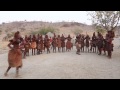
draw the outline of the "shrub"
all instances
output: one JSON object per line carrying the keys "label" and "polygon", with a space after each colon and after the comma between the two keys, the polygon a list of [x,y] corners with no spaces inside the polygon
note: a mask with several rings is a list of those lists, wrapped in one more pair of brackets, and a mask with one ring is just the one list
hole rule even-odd
{"label": "shrub", "polygon": [[46,27],[48,28],[41,28],[41,29],[37,31],[33,31],[31,32],[32,36],[34,34],[39,34],[46,35],[48,32],[55,33],[55,29],[51,27]]}
{"label": "shrub", "polygon": [[80,29],[76,29],[72,31],[74,32],[73,33],[76,35],[80,34],[84,31]]}
{"label": "shrub", "polygon": [[14,32],[10,33],[9,34],[8,32],[7,37],[10,38],[14,36]]}
{"label": "shrub", "polygon": [[98,26],[96,27],[96,31],[102,33],[100,34],[105,34],[106,30],[105,30],[102,28]]}

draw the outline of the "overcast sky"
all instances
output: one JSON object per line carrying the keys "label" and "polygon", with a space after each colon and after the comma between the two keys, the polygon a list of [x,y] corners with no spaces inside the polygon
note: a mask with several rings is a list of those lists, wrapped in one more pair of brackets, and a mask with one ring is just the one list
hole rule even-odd
{"label": "overcast sky", "polygon": [[90,20],[89,19],[90,17],[88,16],[86,11],[0,11],[0,23],[5,22],[20,21],[25,21],[23,20],[32,21],[47,21],[52,22],[50,21],[54,22],[67,21],[73,21],[83,23],[85,23],[89,25],[92,24]]}

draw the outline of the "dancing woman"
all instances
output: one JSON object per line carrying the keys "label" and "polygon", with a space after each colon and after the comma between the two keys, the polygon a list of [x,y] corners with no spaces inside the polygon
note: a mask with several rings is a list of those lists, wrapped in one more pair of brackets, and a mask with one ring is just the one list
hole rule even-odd
{"label": "dancing woman", "polygon": [[[13,39],[9,41],[11,42],[8,44],[8,46],[10,49],[8,55],[8,63],[9,65],[7,70],[4,75],[7,76],[8,71],[12,68],[10,67],[16,67],[16,78],[19,74],[19,68],[23,67],[22,66],[22,53],[20,47],[19,43],[20,45],[21,41],[21,38],[20,33],[18,30],[15,34]],[[13,46],[12,47],[12,45],[13,45]]]}

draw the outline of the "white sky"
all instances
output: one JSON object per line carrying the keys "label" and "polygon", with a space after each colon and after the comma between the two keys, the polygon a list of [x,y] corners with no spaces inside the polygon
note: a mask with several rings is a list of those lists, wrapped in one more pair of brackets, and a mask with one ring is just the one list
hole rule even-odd
{"label": "white sky", "polygon": [[93,23],[89,20],[90,17],[88,16],[86,11],[0,11],[0,23],[5,22],[20,21],[25,21],[23,20],[32,21],[47,21],[52,22],[50,21],[54,22],[67,21],[73,21],[83,23],[85,23],[89,25]]}

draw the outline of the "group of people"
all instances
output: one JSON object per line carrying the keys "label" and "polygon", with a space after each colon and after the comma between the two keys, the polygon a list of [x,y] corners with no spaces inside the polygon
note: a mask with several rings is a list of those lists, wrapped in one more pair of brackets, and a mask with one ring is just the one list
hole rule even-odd
{"label": "group of people", "polygon": [[[54,53],[56,53],[56,48],[58,48],[58,52],[61,52],[61,48],[62,48],[62,52],[65,52],[65,48],[66,46],[66,51],[70,51],[73,46],[73,43],[71,43],[71,39],[72,39],[70,35],[67,36],[69,37],[64,37],[63,33],[62,36],[58,35],[57,37],[55,33],[54,35],[51,39],[51,36],[49,39],[48,35],[45,35],[44,39],[43,36],[39,34],[37,36],[35,35],[31,35],[29,36],[25,35],[25,38],[21,37],[20,32],[18,31],[14,34],[14,38],[11,40],[9,40],[10,44],[9,42],[8,46],[10,49],[8,55],[8,61],[9,65],[4,75],[7,76],[8,71],[12,68],[10,67],[16,67],[16,76],[20,75],[19,74],[19,68],[23,67],[22,66],[22,58],[26,58],[26,56],[29,56],[29,51],[32,50],[32,55],[36,55],[37,53],[37,55],[42,54],[43,51],[47,50],[47,53],[50,53],[50,48],[52,48]],[[67,42],[64,41],[68,40],[67,41]]]}
{"label": "group of people", "polygon": [[80,51],[83,52],[84,52],[84,48],[86,45],[86,51],[96,53],[98,52],[98,55],[101,55],[102,51],[104,51],[105,56],[107,51],[107,55],[109,59],[110,58],[112,57],[112,53],[113,49],[114,46],[112,42],[114,39],[115,34],[114,33],[113,31],[108,31],[105,37],[104,38],[102,34],[98,32],[96,36],[95,32],[94,32],[92,37],[91,40],[89,35],[87,35],[85,36],[80,34],[76,36],[76,43],[75,41],[77,50],[76,54],[77,53],[79,55],[80,55]]}
{"label": "group of people", "polygon": [[[69,37],[65,37],[62,33],[61,37],[59,34],[57,37],[55,33],[54,36],[49,38],[48,35],[45,35],[44,39],[43,36],[39,34],[37,36],[35,35],[31,35],[29,36],[25,35],[25,38],[22,38],[19,31],[18,31],[14,34],[14,38],[11,40],[9,40],[10,44],[9,42],[8,46],[10,49],[8,55],[8,60],[9,66],[6,71],[4,75],[7,76],[8,71],[12,68],[10,67],[16,67],[16,76],[20,75],[19,74],[19,68],[23,67],[22,66],[22,57],[23,55],[25,59],[27,55],[28,57],[29,55],[29,51],[32,50],[32,55],[38,54],[36,55],[42,54],[43,51],[47,50],[47,53],[50,53],[50,49],[53,49],[53,52],[56,53],[56,48],[58,48],[58,52],[61,52],[61,48],[63,53],[64,51],[65,53],[65,48],[66,46],[66,51],[71,51],[71,50],[73,47],[73,43],[71,41],[72,39],[70,35],[67,36]],[[80,34],[76,36],[75,43],[77,51],[76,54],[80,55],[80,52],[84,52],[85,51],[84,48],[86,45],[86,51],[90,52],[91,51],[96,52],[98,50],[100,56],[103,49],[106,55],[106,50],[108,53],[108,57],[111,58],[112,53],[113,49],[113,45],[112,42],[114,37],[114,33],[112,31],[108,31],[105,38],[103,38],[102,34],[98,32],[98,33],[97,37],[94,32],[91,40],[89,35],[82,35]]]}
{"label": "group of people", "polygon": [[[58,35],[57,37],[55,33],[54,32],[54,36],[51,38],[52,37],[48,37],[48,35],[45,35],[44,39],[43,36],[39,34],[37,36],[33,35],[34,36],[30,35],[29,38],[26,34],[25,37],[20,44],[21,48],[22,47],[21,49],[24,54],[24,59],[27,55],[28,54],[29,56],[29,50],[33,49],[32,50],[32,55],[36,55],[37,53],[37,55],[42,54],[43,51],[47,50],[47,53],[50,53],[50,50],[53,49],[53,52],[56,53],[56,48],[58,48],[58,52],[61,52],[61,48],[62,48],[62,52],[65,52],[65,48],[66,46],[66,51],[70,51],[73,46],[73,43],[71,43],[71,39],[72,39],[69,34],[68,37],[64,37],[63,33],[62,36]],[[64,41],[68,40],[67,41],[67,42]]]}

